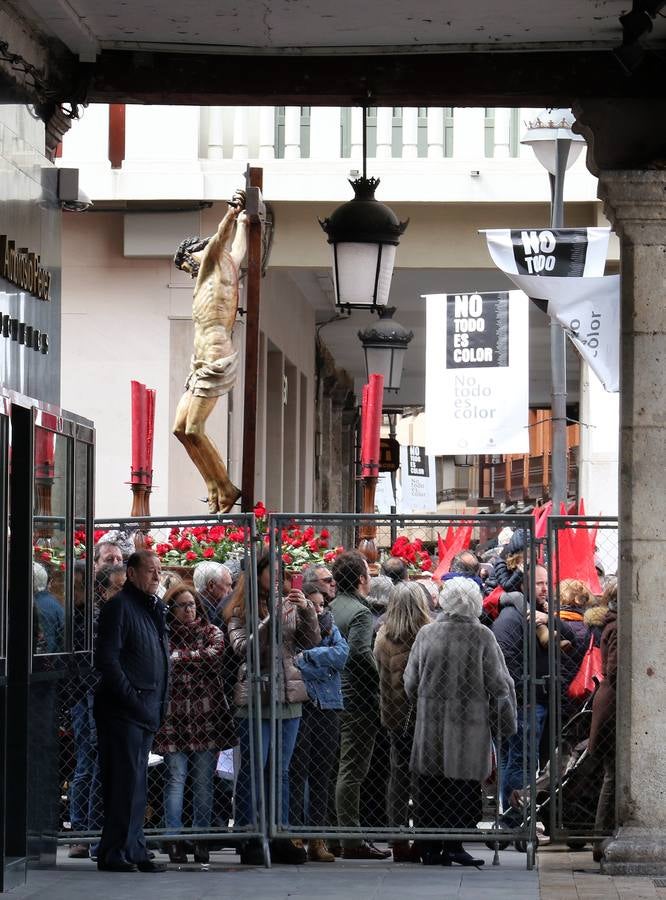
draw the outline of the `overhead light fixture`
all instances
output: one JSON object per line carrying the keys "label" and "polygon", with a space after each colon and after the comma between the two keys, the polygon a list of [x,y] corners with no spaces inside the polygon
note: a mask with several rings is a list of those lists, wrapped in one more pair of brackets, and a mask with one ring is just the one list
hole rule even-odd
{"label": "overhead light fixture", "polygon": [[405,353],[408,345],[414,334],[392,318],[395,307],[384,307],[379,310],[379,320],[357,334],[362,344],[365,356],[367,379],[372,374],[382,374],[384,379],[384,391],[399,392]]}
{"label": "overhead light fixture", "polygon": [[474,465],[475,457],[472,455],[455,455],[453,458],[455,467],[471,468]]}
{"label": "overhead light fixture", "polygon": [[574,133],[572,129],[575,119],[570,109],[559,108],[546,110],[539,113],[536,119],[527,123],[528,129],[521,141],[523,145],[531,146],[538,160],[551,175],[555,175],[558,165],[558,142],[569,141],[565,169],[569,169],[578,158],[585,144],[585,139],[580,135]]}
{"label": "overhead light fixture", "polygon": [[354,191],[354,198],[336,209],[331,216],[319,222],[328,237],[332,250],[332,264],[336,306],[351,309],[375,309],[387,306],[397,245],[409,222],[401,222],[389,207],[375,199],[375,191],[380,183],[379,179],[367,178],[367,109],[363,107],[363,172],[361,176],[349,182]]}

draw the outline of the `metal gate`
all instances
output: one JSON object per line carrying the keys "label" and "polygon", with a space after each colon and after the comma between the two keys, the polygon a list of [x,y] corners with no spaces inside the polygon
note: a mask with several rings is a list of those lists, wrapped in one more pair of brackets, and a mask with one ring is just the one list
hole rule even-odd
{"label": "metal gate", "polygon": [[[425,854],[436,844],[455,848],[460,841],[484,842],[495,851],[493,863],[499,863],[499,849],[511,842],[527,852],[527,867],[534,863],[537,751],[543,718],[538,716],[537,692],[546,688],[536,671],[534,517],[528,516],[363,516],[326,514],[304,516],[272,515],[269,522],[271,570],[270,609],[282,611],[271,631],[270,676],[274,689],[262,716],[270,721],[270,793],[268,816],[271,838],[323,838],[343,844],[343,856],[364,840],[391,841],[394,849],[412,839]],[[411,637],[415,651],[405,651],[404,702],[394,711],[383,672],[387,615],[396,638],[400,635],[398,605],[408,603],[412,619],[423,606],[434,621],[440,613],[440,601],[448,611],[447,632],[440,619]],[[500,591],[491,594],[492,582],[485,581],[484,628],[466,605],[474,579],[464,578],[465,563],[459,553],[469,538],[486,556],[496,560],[502,541],[514,540],[515,547],[500,560],[514,590],[498,604]],[[362,584],[370,599],[358,599],[358,559],[339,554],[343,547],[356,547],[360,540],[371,540],[380,551],[374,571],[380,573],[390,555],[403,557],[410,578],[397,586],[380,575]],[[317,563],[305,571],[304,591],[317,604],[332,570],[339,591],[320,619],[288,599],[293,576],[301,574],[304,561]],[[436,567],[439,551],[450,554],[461,578],[447,578],[441,590],[423,567]],[[312,685],[322,675],[342,684],[342,703],[330,702],[332,695]],[[294,658],[308,685],[309,701],[292,681]],[[445,640],[445,654],[436,644]]]}
{"label": "metal gate", "polygon": [[[600,715],[598,699],[594,726],[592,709],[601,676],[600,670],[602,634],[617,602],[618,524],[615,518],[563,517],[550,518],[544,559],[549,569],[549,623],[551,632],[558,628],[560,639],[550,645],[549,729],[543,773],[538,782],[536,814],[550,838],[564,840],[573,848],[582,848],[587,842],[600,840],[612,833],[615,825],[614,782],[615,756],[615,704],[614,689],[605,714]],[[588,665],[595,679],[585,688],[583,674]],[[614,685],[614,672],[609,671],[610,684]]]}
{"label": "metal gate", "polygon": [[[224,643],[213,630],[206,650],[207,658],[196,663],[198,673],[207,665],[208,685],[215,682],[217,694],[207,698],[201,714],[208,717],[208,731],[219,734],[219,743],[202,750],[201,738],[178,733],[179,691],[193,664],[187,650],[174,656],[174,636],[172,632],[171,702],[165,725],[156,737],[150,759],[145,832],[155,840],[209,840],[221,845],[236,845],[242,840],[258,838],[267,854],[264,780],[257,777],[263,752],[260,715],[259,636],[257,605],[257,549],[261,539],[254,514],[229,516],[128,518],[95,522],[95,553],[94,619],[101,605],[120,588],[113,575],[116,569],[124,581],[124,566],[102,565],[110,547],[118,544],[124,559],[137,547],[155,550],[170,581],[165,587],[192,586],[198,564],[223,560],[232,570],[236,586],[229,602],[239,607],[232,648],[225,613],[216,609],[214,623],[224,634]],[[59,719],[60,842],[75,845],[96,844],[103,818],[93,705],[97,674],[87,655],[70,673],[62,692]],[[81,560],[93,552],[75,535],[74,556]],[[238,685],[242,685],[243,704],[236,705]],[[86,649],[91,650],[94,634],[85,635]]]}

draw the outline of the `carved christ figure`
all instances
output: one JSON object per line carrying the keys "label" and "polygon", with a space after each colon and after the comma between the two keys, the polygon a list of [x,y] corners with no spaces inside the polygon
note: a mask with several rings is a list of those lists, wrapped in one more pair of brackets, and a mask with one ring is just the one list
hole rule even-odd
{"label": "carved christ figure", "polygon": [[242,493],[230,480],[226,466],[211,438],[206,434],[205,425],[219,397],[229,392],[235,383],[238,367],[238,353],[232,346],[232,332],[238,305],[238,274],[247,248],[247,218],[244,192],[238,191],[234,195],[215,234],[208,239],[187,238],[180,245],[174,259],[175,265],[196,279],[193,294],[194,350],[185,390],[177,408],[173,432],[185,449],[206,482],[209,512],[229,512]]}

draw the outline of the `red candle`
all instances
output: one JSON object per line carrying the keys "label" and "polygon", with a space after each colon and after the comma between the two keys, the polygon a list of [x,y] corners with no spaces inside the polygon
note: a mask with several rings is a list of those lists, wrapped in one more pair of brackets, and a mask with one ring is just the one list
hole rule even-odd
{"label": "red candle", "polygon": [[369,378],[367,397],[368,422],[366,432],[366,442],[364,450],[362,473],[363,477],[379,477],[380,436],[383,400],[383,376],[372,373]]}
{"label": "red candle", "polygon": [[361,414],[361,448],[360,455],[362,464],[365,463],[367,456],[367,436],[368,414],[368,385],[364,384],[362,391]]}
{"label": "red candle", "polygon": [[142,484],[142,474],[145,469],[145,459],[147,424],[147,402],[145,385],[133,380],[131,384],[132,416],[131,483]]}
{"label": "red candle", "polygon": [[156,391],[153,388],[146,391],[147,399],[147,424],[146,447],[145,465],[146,473],[146,484],[152,484],[153,458],[154,432]]}
{"label": "red candle", "polygon": [[53,477],[55,466],[55,433],[38,426],[35,430],[35,466],[38,477]]}

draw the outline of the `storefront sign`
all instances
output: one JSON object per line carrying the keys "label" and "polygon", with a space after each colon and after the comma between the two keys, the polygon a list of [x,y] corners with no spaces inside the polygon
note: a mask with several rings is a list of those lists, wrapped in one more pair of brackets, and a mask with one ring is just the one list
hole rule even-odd
{"label": "storefront sign", "polygon": [[50,272],[39,264],[39,255],[24,248],[15,249],[15,241],[9,239],[7,235],[0,235],[0,276],[21,289],[42,300],[49,301],[51,298],[50,294],[52,277]]}
{"label": "storefront sign", "polygon": [[427,296],[426,361],[426,441],[428,453],[437,455],[529,453],[528,416],[529,355],[528,332],[528,299],[521,291]]}

